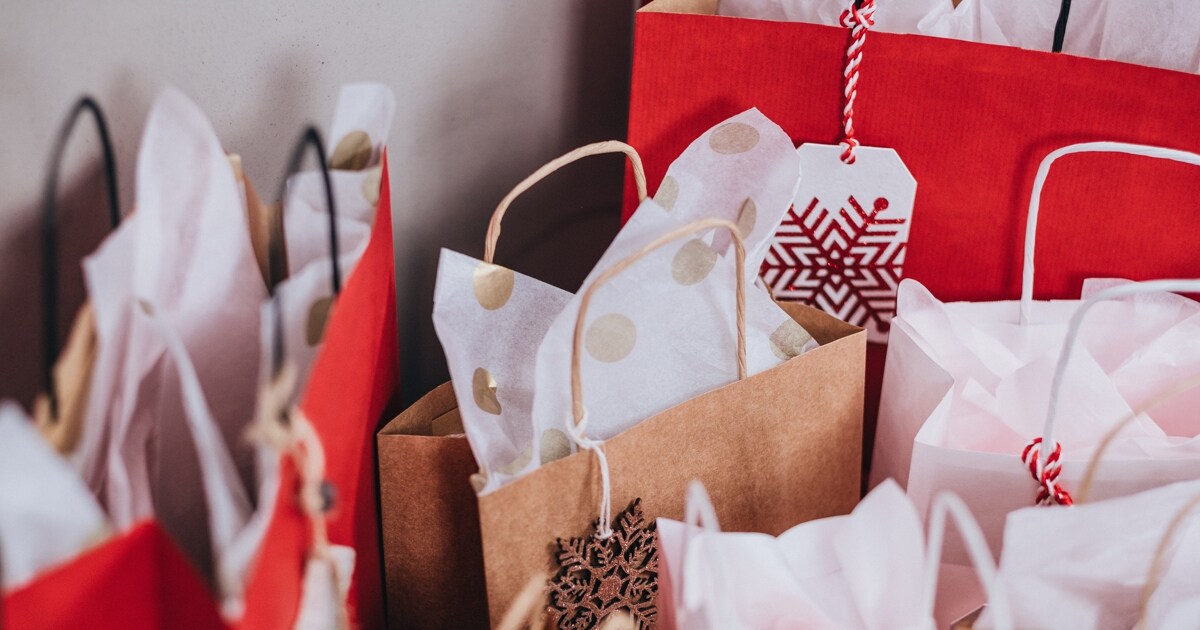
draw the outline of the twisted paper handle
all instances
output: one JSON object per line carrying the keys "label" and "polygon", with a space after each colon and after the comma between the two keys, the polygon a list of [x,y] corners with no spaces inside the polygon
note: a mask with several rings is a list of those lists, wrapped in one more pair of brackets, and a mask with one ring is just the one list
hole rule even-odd
{"label": "twisted paper handle", "polygon": [[647,183],[641,158],[634,148],[623,142],[613,140],[590,144],[573,150],[551,161],[520,182],[503,198],[490,219],[485,239],[484,263],[494,263],[495,250],[501,231],[501,224],[508,208],[515,199],[546,177],[566,165],[589,156],[620,152],[625,154],[632,168],[639,202],[644,201],[647,197]]}
{"label": "twisted paper handle", "polygon": [[566,427],[569,434],[580,447],[591,450],[596,454],[602,477],[602,496],[597,536],[602,540],[611,536],[611,489],[609,469],[603,440],[589,438],[586,434],[587,414],[583,401],[581,370],[581,358],[588,307],[597,289],[644,257],[667,244],[684,237],[712,229],[725,229],[730,233],[735,250],[736,274],[736,321],[738,378],[743,379],[747,374],[745,325],[745,246],[740,231],[734,223],[724,219],[709,218],[692,222],[655,239],[636,252],[614,264],[603,272],[581,293],[579,310],[575,324],[571,360],[571,390],[573,417],[566,420]]}
{"label": "twisted paper handle", "polygon": [[940,565],[948,518],[953,519],[981,584],[987,596],[987,604],[992,611],[994,627],[998,630],[1013,630],[1014,626],[1007,590],[999,576],[995,562],[976,519],[958,495],[944,491],[935,497],[928,526],[923,594],[924,605],[930,629],[934,627],[933,622]]}
{"label": "twisted paper handle", "polygon": [[1147,413],[1156,406],[1169,400],[1200,385],[1200,375],[1195,375],[1163,390],[1134,410],[1112,426],[1099,443],[1083,476],[1076,494],[1076,503],[1081,504],[1087,502],[1098,468],[1111,444],[1124,429],[1141,415]]}
{"label": "twisted paper handle", "polygon": [[1034,261],[1035,248],[1042,190],[1052,165],[1060,158],[1069,155],[1081,153],[1114,153],[1141,156],[1178,162],[1200,167],[1200,154],[1168,148],[1119,142],[1103,141],[1074,144],[1062,147],[1046,155],[1037,169],[1029,203],[1026,227],[1022,276],[1022,285],[1020,323],[1025,324],[1030,321],[1033,301],[1033,288],[1035,268]]}
{"label": "twisted paper handle", "polygon": [[[1084,318],[1089,311],[1098,304],[1108,300],[1134,295],[1159,292],[1177,292],[1184,293],[1200,291],[1200,280],[1156,280],[1119,285],[1103,290],[1083,301],[1073,314],[1068,323],[1067,330],[1051,384],[1046,418],[1041,436],[1030,442],[1022,452],[1022,461],[1039,484],[1037,503],[1044,505],[1051,503],[1070,506],[1073,502],[1070,495],[1058,485],[1057,479],[1061,471],[1061,445],[1054,440],[1057,422],[1061,391],[1066,378],[1066,371],[1074,351]],[[1047,444],[1053,443],[1056,447],[1049,451],[1041,448],[1043,441]]]}

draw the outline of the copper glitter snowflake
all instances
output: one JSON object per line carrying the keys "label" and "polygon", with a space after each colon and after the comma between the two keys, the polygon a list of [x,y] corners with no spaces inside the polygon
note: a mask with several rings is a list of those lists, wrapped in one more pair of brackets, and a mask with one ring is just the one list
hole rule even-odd
{"label": "copper glitter snowflake", "polygon": [[[657,536],[655,523],[646,524],[639,499],[635,499],[616,519],[611,537],[602,540],[594,534],[582,538],[558,539],[555,557],[559,570],[549,584],[549,605],[547,611],[553,627],[568,630],[581,630],[598,627],[612,612],[625,611],[631,616],[636,627],[643,630],[655,627],[658,579]],[[593,525],[593,532],[598,526],[597,520]]]}

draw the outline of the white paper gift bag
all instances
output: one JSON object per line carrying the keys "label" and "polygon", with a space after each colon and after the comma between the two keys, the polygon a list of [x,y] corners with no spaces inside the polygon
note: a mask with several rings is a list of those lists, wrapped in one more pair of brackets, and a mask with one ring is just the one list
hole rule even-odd
{"label": "white paper gift bag", "polygon": [[[1118,498],[1057,509],[1024,508],[1009,514],[1004,533],[1005,543],[997,573],[1010,597],[1014,622],[1020,628],[1090,628],[1098,630],[1124,630],[1135,627],[1182,630],[1196,627],[1196,590],[1200,573],[1200,514],[1188,510],[1200,502],[1200,482],[1190,480]],[[990,628],[995,626],[986,611],[975,627]]]}
{"label": "white paper gift bag", "polygon": [[[947,515],[952,516],[971,548],[980,578],[1004,628],[1007,599],[1002,586],[995,581],[995,564],[969,512],[957,498],[947,494],[938,499],[927,540],[918,514],[899,486],[889,480],[872,491],[851,514],[800,524],[777,537],[752,533],[721,532],[704,489],[694,482],[688,493],[688,524],[662,519],[658,521],[661,593],[659,609],[666,628],[829,629],[943,629],[963,614],[977,609],[983,599],[970,575],[939,580],[940,555]],[[695,517],[703,514],[704,529],[695,527]],[[940,620],[935,622],[935,600],[940,608]]]}
{"label": "white paper gift bag", "polygon": [[[1069,490],[1080,482],[1082,471],[1109,424],[1131,411],[1131,397],[1143,396],[1168,373],[1163,366],[1200,366],[1194,345],[1170,341],[1195,331],[1195,305],[1188,306],[1178,297],[1106,301],[1143,292],[1189,291],[1200,285],[1178,283],[1133,285],[1099,292],[1085,301],[1032,301],[1033,252],[1039,194],[1053,160],[1065,154],[1090,151],[1111,151],[1165,158],[1200,165],[1200,156],[1184,152],[1116,143],[1091,143],[1067,147],[1050,154],[1039,168],[1030,205],[1023,294],[1020,302],[941,304],[915,282],[907,281],[900,291],[897,323],[889,350],[871,481],[896,476],[923,513],[938,491],[955,491],[970,505],[994,551],[999,551],[1004,514],[1040,499],[1069,503]],[[1172,481],[1200,476],[1196,423],[1161,411],[1158,418],[1144,418],[1130,426],[1096,484],[1097,496],[1120,496]],[[947,552],[952,561],[962,562],[961,549]],[[1063,362],[1063,348],[1074,349],[1073,360]],[[1061,383],[1061,393],[1051,394],[1052,383]],[[1041,450],[1040,436],[1055,447]],[[1092,310],[1085,323],[1081,313]]]}

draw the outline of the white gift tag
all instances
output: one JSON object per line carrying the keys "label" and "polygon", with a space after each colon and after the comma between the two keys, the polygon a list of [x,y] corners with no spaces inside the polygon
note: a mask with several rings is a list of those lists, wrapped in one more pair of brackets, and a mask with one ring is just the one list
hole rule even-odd
{"label": "white gift tag", "polygon": [[802,177],[793,205],[775,235],[761,269],[761,277],[778,301],[801,301],[817,307],[849,323],[866,328],[871,342],[885,342],[894,310],[908,239],[917,182],[893,149],[860,146],[855,149],[855,163],[847,164],[841,160],[842,146],[806,143],[798,148]]}

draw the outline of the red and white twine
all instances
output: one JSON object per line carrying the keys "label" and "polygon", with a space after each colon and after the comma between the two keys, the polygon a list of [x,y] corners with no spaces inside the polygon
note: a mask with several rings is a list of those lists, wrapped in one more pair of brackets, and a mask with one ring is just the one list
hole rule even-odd
{"label": "red and white twine", "polygon": [[841,160],[847,164],[853,164],[855,160],[855,150],[859,143],[855,136],[855,131],[853,122],[854,106],[857,95],[857,87],[863,47],[868,29],[874,25],[875,0],[863,0],[860,6],[852,5],[841,14],[840,21],[842,26],[851,29],[851,42],[847,50],[844,78],[843,138],[840,143],[842,149]]}
{"label": "red and white twine", "polygon": [[1070,506],[1074,503],[1070,495],[1057,481],[1061,471],[1061,444],[1056,441],[1053,450],[1048,456],[1043,467],[1040,451],[1043,439],[1039,437],[1032,440],[1022,451],[1021,459],[1039,486],[1035,502],[1039,505],[1049,505],[1054,504]]}

